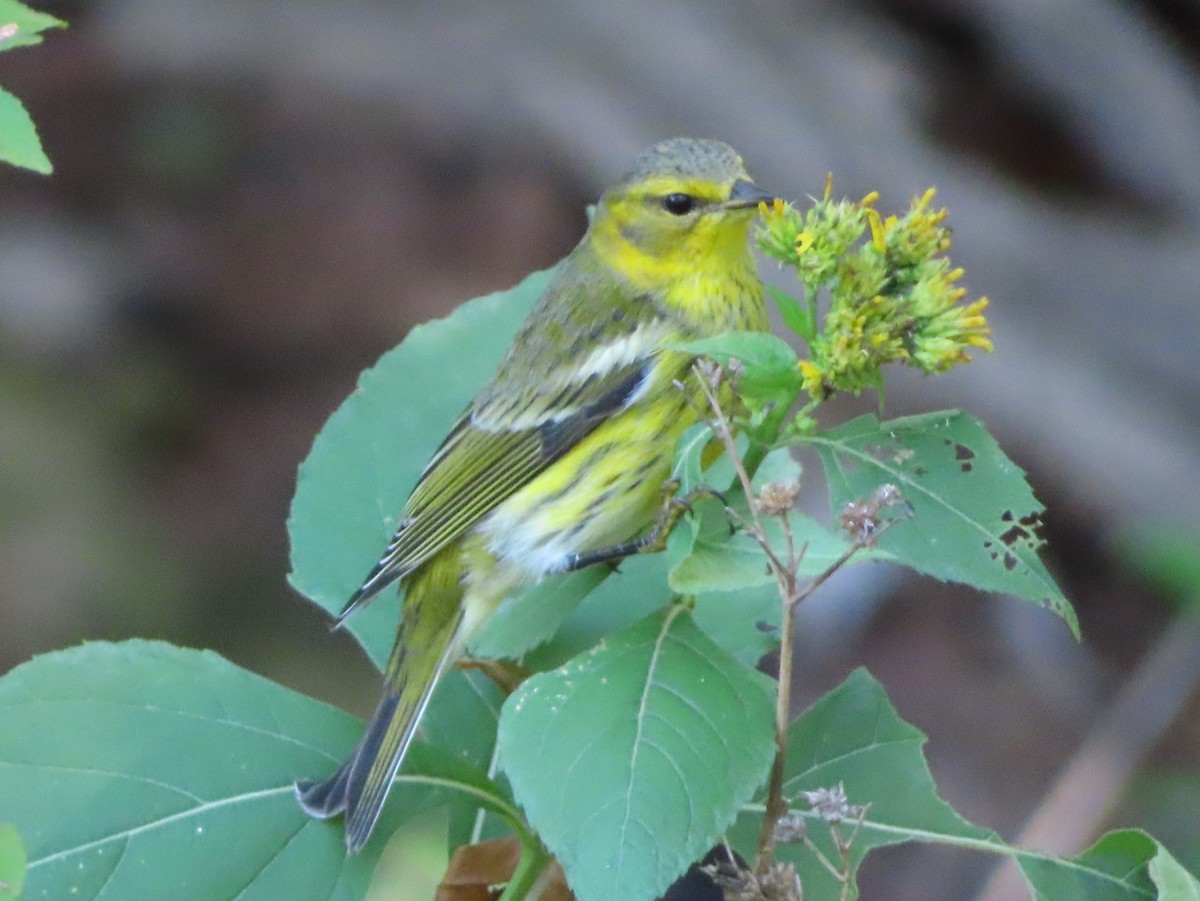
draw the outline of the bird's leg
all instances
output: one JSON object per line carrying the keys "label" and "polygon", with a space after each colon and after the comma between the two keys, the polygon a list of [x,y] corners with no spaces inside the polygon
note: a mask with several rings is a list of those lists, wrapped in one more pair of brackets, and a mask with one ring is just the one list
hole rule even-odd
{"label": "bird's leg", "polygon": [[695,500],[706,497],[713,497],[726,504],[724,496],[713,488],[703,486],[693,489],[680,498],[674,495],[680,484],[677,480],[669,480],[663,484],[663,502],[661,510],[650,528],[639,537],[627,542],[591,551],[569,555],[565,572],[572,572],[599,563],[615,563],[627,557],[644,553],[657,553],[665,549],[671,531],[685,512],[692,512],[692,504]]}

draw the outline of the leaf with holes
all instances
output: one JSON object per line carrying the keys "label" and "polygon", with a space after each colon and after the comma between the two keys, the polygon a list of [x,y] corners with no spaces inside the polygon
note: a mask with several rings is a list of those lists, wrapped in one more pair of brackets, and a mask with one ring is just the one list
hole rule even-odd
{"label": "leaf with holes", "polygon": [[1077,615],[1039,558],[1042,505],[1035,499],[1021,471],[1002,451],[978,421],[960,411],[946,411],[878,423],[874,415],[861,416],[839,427],[805,439],[818,449],[828,478],[835,513],[850,502],[872,495],[881,484],[894,483],[913,508],[911,521],[898,523],[879,538],[878,548],[913,568],[942,579],[967,583],[985,590],[1010,593],[1049,607],[1066,621],[1078,638]]}
{"label": "leaf with holes", "polygon": [[504,703],[498,739],[501,763],[530,822],[560,862],[579,901],[616,898],[639,901],[655,898],[714,842],[765,777],[772,757],[772,680],[738,663],[697,629],[685,607],[676,606],[642,620],[556,670],[531,677]]}
{"label": "leaf with holes", "polygon": [[[1197,901],[1196,880],[1155,840],[1135,829],[1111,833],[1076,858],[1056,858],[1010,846],[994,833],[968,823],[938,796],[922,751],[926,736],[899,717],[880,684],[860,668],[803,714],[790,728],[783,795],[794,800],[817,790],[843,788],[847,804],[868,807],[856,832],[853,823],[843,819],[838,828],[844,839],[854,833],[850,854],[851,876],[872,849],[909,841],[939,844],[1015,858],[1037,899],[1087,899],[1091,901],[1151,901],[1155,898]],[[833,901],[857,896],[852,881],[847,895],[841,882],[806,848],[793,844],[777,848],[778,856],[795,864],[803,883],[805,901]],[[796,805],[811,841],[830,861],[839,859],[831,838],[831,827],[802,801]],[[754,854],[763,805],[761,801],[740,818],[729,836],[735,847],[747,856]]]}
{"label": "leaf with holes", "polygon": [[306,817],[294,799],[293,780],[331,773],[361,734],[361,721],[241,669],[212,653],[187,650],[156,642],[132,641],[119,644],[95,643],[35,658],[0,678],[0,792],[5,816],[18,827],[27,849],[26,896],[32,898],[155,898],[169,885],[172,897],[217,898],[359,899],[365,895],[378,854],[401,819],[441,804],[462,804],[512,812],[511,806],[479,772],[431,746],[414,746],[377,833],[360,856],[346,857],[341,821],[323,822]]}

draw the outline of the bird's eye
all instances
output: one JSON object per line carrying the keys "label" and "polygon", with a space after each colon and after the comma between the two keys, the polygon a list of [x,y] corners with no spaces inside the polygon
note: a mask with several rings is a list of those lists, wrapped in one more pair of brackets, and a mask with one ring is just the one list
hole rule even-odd
{"label": "bird's eye", "polygon": [[695,208],[697,202],[695,198],[687,194],[681,193],[673,193],[664,197],[661,202],[662,208],[667,212],[676,216],[682,216],[687,214]]}

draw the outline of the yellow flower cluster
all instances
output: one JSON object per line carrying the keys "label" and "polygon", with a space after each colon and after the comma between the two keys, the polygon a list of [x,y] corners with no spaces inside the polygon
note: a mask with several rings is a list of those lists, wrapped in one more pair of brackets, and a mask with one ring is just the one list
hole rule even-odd
{"label": "yellow flower cluster", "polygon": [[956,284],[963,270],[953,269],[945,255],[952,244],[943,209],[929,209],[935,193],[932,188],[913,200],[906,215],[883,218],[872,206],[879,196],[872,192],[860,201],[833,201],[828,180],[823,198],[802,214],[782,202],[763,208],[763,224],[758,238],[764,253],[794,268],[805,288],[809,316],[822,291],[828,289],[829,301],[823,327],[806,335],[811,357],[799,363],[805,390],[818,401],[838,391],[856,392],[881,385],[881,366],[892,361],[915,366],[926,372],[942,371],[969,359],[968,348],[991,350],[990,330],[983,312],[987,304],[985,297],[965,305],[966,290]]}

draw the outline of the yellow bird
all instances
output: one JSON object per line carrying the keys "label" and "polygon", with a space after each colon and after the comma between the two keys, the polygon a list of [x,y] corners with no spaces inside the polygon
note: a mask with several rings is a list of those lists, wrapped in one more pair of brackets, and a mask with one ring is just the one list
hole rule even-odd
{"label": "yellow bird", "polygon": [[559,268],[514,339],[494,378],[481,390],[433,456],[404,508],[398,530],[380,560],[341,612],[343,618],[397,580],[407,589],[398,636],[386,669],[384,693],[362,739],[347,761],[324,782],[299,781],[296,792],[306,813],[323,818],[346,812],[346,848],[354,854],[367,842],[440,674],[462,654],[468,640],[507,595],[544,577],[634,553],[661,537],[654,528],[678,438],[697,418],[692,399],[676,386],[687,377],[692,357],[672,348],[680,343],[735,330],[768,330],[768,318],[747,235],[757,205],[775,199],[755,186],[733,148],[714,140],[674,139],[651,146],[599,200],[588,232]]}

